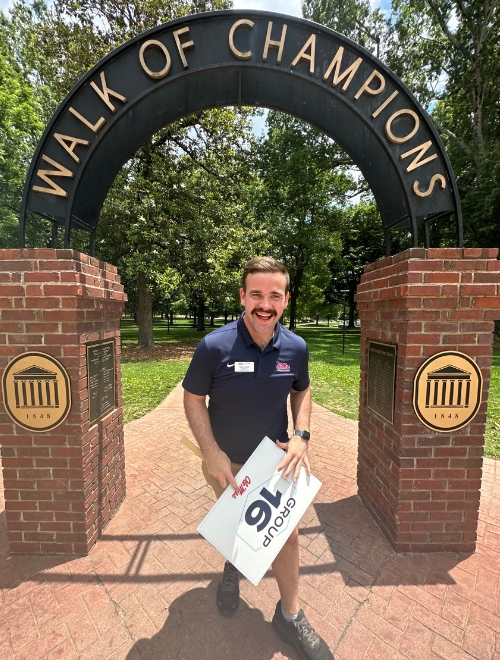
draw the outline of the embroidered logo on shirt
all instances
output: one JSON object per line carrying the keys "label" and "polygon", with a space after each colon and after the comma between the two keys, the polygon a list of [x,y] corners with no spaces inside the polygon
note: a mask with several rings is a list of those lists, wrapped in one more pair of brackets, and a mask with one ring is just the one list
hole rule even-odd
{"label": "embroidered logo on shirt", "polygon": [[278,362],[276,365],[276,370],[279,372],[290,372],[291,368],[289,364],[287,363]]}

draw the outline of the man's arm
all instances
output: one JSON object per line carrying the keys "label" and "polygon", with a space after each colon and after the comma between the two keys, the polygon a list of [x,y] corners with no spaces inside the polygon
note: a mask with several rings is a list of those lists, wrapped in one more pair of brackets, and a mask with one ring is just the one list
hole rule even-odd
{"label": "man's arm", "polygon": [[207,407],[206,408],[205,396],[196,395],[184,390],[184,405],[186,416],[192,431],[202,451],[208,472],[219,481],[222,487],[226,488],[229,483],[234,489],[238,488],[231,470],[231,462],[227,454],[220,449],[213,435]]}
{"label": "man's arm", "polygon": [[[284,475],[285,479],[294,469],[294,481],[296,481],[299,475],[301,466],[304,465],[308,473],[311,474],[309,463],[307,457],[308,445],[308,441],[304,440],[298,436],[293,436],[288,443],[277,442],[278,446],[287,451],[286,455],[278,468],[280,470],[286,467]],[[294,429],[306,430],[310,431],[311,397],[310,386],[304,390],[300,391],[291,390],[290,395],[290,402]]]}

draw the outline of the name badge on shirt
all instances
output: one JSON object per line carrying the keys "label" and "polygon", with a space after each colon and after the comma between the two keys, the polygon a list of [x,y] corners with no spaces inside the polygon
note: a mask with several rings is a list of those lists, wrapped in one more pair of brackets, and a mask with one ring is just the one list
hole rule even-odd
{"label": "name badge on shirt", "polygon": [[[234,371],[236,372],[243,373],[247,373],[254,372],[254,363],[252,362],[235,362],[234,365]],[[233,366],[228,364],[228,367]]]}

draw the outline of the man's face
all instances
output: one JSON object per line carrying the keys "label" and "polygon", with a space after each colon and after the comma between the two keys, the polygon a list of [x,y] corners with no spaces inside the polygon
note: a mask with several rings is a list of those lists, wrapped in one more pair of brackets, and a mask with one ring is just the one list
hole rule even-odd
{"label": "man's face", "polygon": [[285,293],[286,287],[286,277],[280,273],[252,273],[247,276],[246,283],[246,290],[240,288],[240,300],[245,309],[245,322],[251,334],[266,336],[272,335],[275,325],[281,317],[288,303],[289,293]]}

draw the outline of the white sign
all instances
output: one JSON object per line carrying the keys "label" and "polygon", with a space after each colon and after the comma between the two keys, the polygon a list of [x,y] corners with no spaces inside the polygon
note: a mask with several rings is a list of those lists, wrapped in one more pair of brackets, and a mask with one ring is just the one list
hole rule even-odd
{"label": "white sign", "polygon": [[305,468],[301,468],[297,482],[293,482],[293,470],[286,480],[277,469],[286,453],[266,436],[236,476],[238,491],[229,485],[196,530],[203,536],[248,579],[255,585],[259,583],[301,518],[321,486],[321,482],[313,476],[308,476]]}

